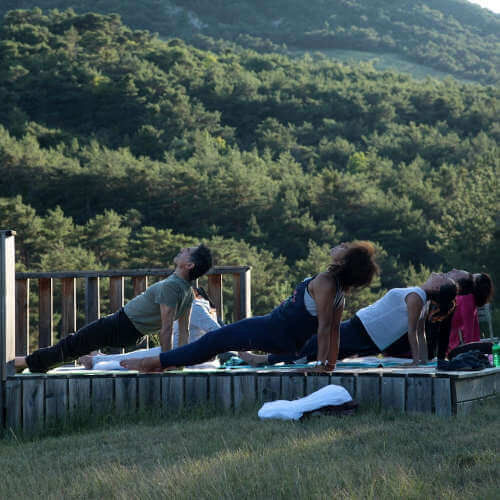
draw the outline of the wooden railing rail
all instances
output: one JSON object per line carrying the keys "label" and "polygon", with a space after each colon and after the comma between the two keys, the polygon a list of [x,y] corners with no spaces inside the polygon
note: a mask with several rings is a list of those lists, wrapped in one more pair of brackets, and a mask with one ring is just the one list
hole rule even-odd
{"label": "wooden railing rail", "polygon": [[[30,310],[30,281],[38,280],[38,333],[39,347],[46,347],[53,344],[54,316],[53,306],[54,294],[54,280],[61,280],[61,320],[60,331],[63,336],[76,330],[77,312],[77,280],[81,279],[85,280],[85,296],[84,300],[85,322],[88,323],[100,317],[101,311],[100,278],[109,278],[109,296],[110,312],[114,312],[125,304],[125,278],[131,278],[134,297],[142,292],[148,287],[148,278],[153,277],[166,278],[174,271],[169,268],[147,268],[128,270],[82,271],[28,272],[19,272],[15,274],[15,313],[16,317],[15,336],[15,349],[17,357],[29,354]],[[219,317],[223,320],[223,275],[231,275],[234,301],[233,319],[238,320],[251,316],[250,296],[251,292],[251,268],[247,266],[215,266],[207,272],[208,292],[213,300]]]}

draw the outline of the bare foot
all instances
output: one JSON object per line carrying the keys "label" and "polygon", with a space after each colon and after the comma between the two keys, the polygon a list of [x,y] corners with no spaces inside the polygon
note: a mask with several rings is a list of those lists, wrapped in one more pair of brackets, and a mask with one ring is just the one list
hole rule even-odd
{"label": "bare foot", "polygon": [[86,356],[82,356],[77,360],[78,364],[79,364],[85,367],[85,369],[89,370],[93,369],[94,363],[94,357],[96,356],[90,355],[84,355]]}
{"label": "bare foot", "polygon": [[21,372],[26,368],[27,368],[26,358],[23,356],[16,356],[14,362],[14,366],[17,373]]}
{"label": "bare foot", "polygon": [[238,357],[239,357],[246,362],[251,366],[255,367],[262,366],[268,364],[268,355],[258,355],[250,353],[251,352],[241,351],[243,352],[238,352]]}
{"label": "bare foot", "polygon": [[[160,362],[159,356],[154,357],[150,357],[139,359],[126,359],[121,361],[120,364],[122,367],[128,370],[135,370],[143,373],[156,372],[160,372],[165,371]],[[174,369],[173,367],[169,367],[166,369]]]}

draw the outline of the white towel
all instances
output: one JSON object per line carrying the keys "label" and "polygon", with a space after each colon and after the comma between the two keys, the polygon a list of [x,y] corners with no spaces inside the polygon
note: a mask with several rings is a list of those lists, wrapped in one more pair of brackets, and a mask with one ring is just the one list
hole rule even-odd
{"label": "white towel", "polygon": [[300,419],[304,412],[315,410],[327,406],[337,406],[352,401],[352,398],[347,390],[341,386],[332,384],[324,387],[316,391],[305,397],[293,401],[281,400],[265,403],[259,411],[258,416],[262,419],[271,419],[296,420]]}

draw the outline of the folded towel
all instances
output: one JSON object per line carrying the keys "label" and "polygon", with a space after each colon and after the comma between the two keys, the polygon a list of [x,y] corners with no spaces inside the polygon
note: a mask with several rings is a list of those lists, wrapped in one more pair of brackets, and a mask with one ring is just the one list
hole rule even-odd
{"label": "folded towel", "polygon": [[259,411],[258,416],[262,419],[271,419],[296,420],[300,419],[304,413],[318,410],[324,407],[339,406],[352,401],[352,398],[347,390],[342,386],[331,384],[320,389],[305,397],[293,401],[285,400],[281,400],[265,403]]}

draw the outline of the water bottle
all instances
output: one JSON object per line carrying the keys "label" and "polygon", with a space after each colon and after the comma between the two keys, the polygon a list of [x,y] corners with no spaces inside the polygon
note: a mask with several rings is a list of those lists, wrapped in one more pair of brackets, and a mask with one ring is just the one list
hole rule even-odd
{"label": "water bottle", "polygon": [[500,367],[500,344],[496,344],[492,346],[493,362],[493,366],[496,367]]}

